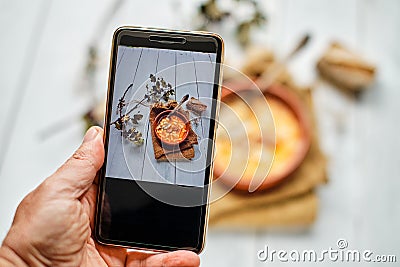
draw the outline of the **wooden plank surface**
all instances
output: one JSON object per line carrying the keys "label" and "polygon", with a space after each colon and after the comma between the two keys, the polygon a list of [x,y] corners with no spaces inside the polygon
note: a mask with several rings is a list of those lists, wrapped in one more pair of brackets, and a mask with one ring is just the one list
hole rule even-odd
{"label": "wooden plank surface", "polygon": [[207,105],[207,109],[199,116],[202,129],[202,137],[199,141],[199,145],[200,156],[199,158],[200,170],[204,170],[208,167],[206,162],[207,160],[209,145],[212,141],[209,136],[210,127],[211,123],[215,123],[211,113],[212,107],[217,105],[216,100],[213,99],[213,90],[215,74],[216,63],[216,54],[212,53],[193,53],[193,60],[196,71],[196,77],[198,93],[198,99],[203,103]]}
{"label": "wooden plank surface", "polygon": [[[170,183],[175,183],[176,177],[174,161],[172,162],[167,161],[165,162],[159,162],[155,159],[154,155],[154,151],[153,144],[151,141],[151,131],[149,130],[146,138],[148,141],[146,144],[146,152],[143,169],[144,169],[143,175],[153,182]],[[157,77],[164,78],[164,80],[172,85],[176,84],[175,83],[175,79],[176,75],[175,70],[176,52],[168,50],[158,50],[159,55],[156,73]]]}
{"label": "wooden plank surface", "polygon": [[[43,29],[47,23],[51,2],[47,0],[43,0],[38,4],[29,3],[26,7],[22,1],[7,2],[3,3],[0,25],[0,35],[14,45],[9,47],[8,42],[1,42],[0,47],[0,57],[5,63],[0,65],[1,78],[0,83],[1,88],[5,88],[1,91],[0,106],[0,125],[4,125],[0,131],[0,149],[3,153],[0,154],[0,172],[1,172],[12,138],[12,133],[15,129],[15,120],[19,116],[22,109],[21,102],[25,97],[28,85],[32,75],[33,67],[37,59],[39,46],[43,33]],[[12,23],[11,16],[17,12],[26,19]],[[25,33],[26,28],[30,30]]]}
{"label": "wooden plank surface", "polygon": [[[146,176],[143,169],[145,158],[145,153],[147,144],[152,141],[145,137],[147,137],[150,129],[148,124],[149,118],[149,114],[148,107],[140,106],[138,108],[143,117],[140,123],[142,125],[138,129],[140,130],[145,138],[144,145],[135,147],[130,144],[126,147],[124,147],[125,151],[124,152],[127,158],[129,158],[128,165],[133,175],[136,179],[140,179],[146,181],[152,181],[152,177]],[[143,53],[138,68],[134,87],[132,91],[133,93],[131,99],[142,99],[147,92],[146,85],[149,81],[150,74],[155,74],[157,71],[159,53],[156,49],[143,48]],[[139,155],[136,157],[130,157],[130,155]],[[132,102],[132,106],[137,104],[133,103]]]}
{"label": "wooden plank surface", "polygon": [[[339,40],[350,48],[378,63],[378,72],[377,83],[359,99],[351,99],[329,84],[322,84],[315,89],[314,97],[322,146],[329,159],[329,184],[318,190],[320,201],[319,214],[315,225],[309,231],[299,231],[294,234],[281,231],[269,231],[256,236],[256,248],[260,249],[266,244],[273,249],[297,250],[310,249],[322,250],[329,246],[334,246],[338,238],[345,238],[353,249],[367,248],[386,253],[396,253],[393,248],[399,245],[399,238],[394,238],[390,230],[380,232],[382,225],[390,229],[395,229],[400,219],[392,210],[399,210],[395,189],[399,186],[397,177],[400,170],[391,153],[386,152],[382,145],[382,140],[393,140],[400,132],[394,110],[399,108],[394,99],[398,99],[398,81],[392,78],[394,71],[399,71],[399,67],[393,65],[393,61],[399,57],[399,51],[393,47],[400,42],[399,34],[392,25],[400,25],[399,15],[400,11],[398,2],[394,1],[383,2],[366,0],[364,1],[283,1],[283,11],[286,17],[283,27],[282,44],[288,43],[303,32],[312,32],[313,40],[310,47],[297,59],[292,62],[291,69],[296,75],[296,79],[306,84],[311,83],[316,77],[313,63],[332,40]],[[309,263],[295,263],[299,266],[309,266]],[[398,149],[398,142],[391,146],[394,150]],[[265,263],[258,262],[255,266],[265,266]],[[386,216],[390,216],[390,221],[382,220]],[[276,266],[284,265],[277,261]],[[385,196],[376,191],[385,192]]]}
{"label": "wooden plank surface", "polygon": [[[196,76],[195,65],[193,61],[193,52],[182,51],[177,54],[176,87],[176,98],[178,103],[182,97],[187,94],[196,98],[199,98],[198,87]],[[183,185],[195,185],[199,186],[203,185],[204,178],[204,174],[201,170],[205,163],[205,159],[199,149],[198,145],[194,145],[195,153],[195,157],[189,161],[176,161],[176,183]],[[199,142],[204,137],[203,134],[202,124],[195,125],[193,122],[191,127],[198,137]]]}
{"label": "wooden plank surface", "polygon": [[[7,125],[10,116],[14,114],[13,110],[22,108],[20,102],[16,108],[12,106],[15,99],[23,99],[27,89],[23,88],[23,93],[20,87],[28,85],[21,79],[21,75],[32,77],[32,65],[36,62],[38,54],[38,47],[42,37],[38,32],[37,26],[43,27],[48,15],[48,10],[42,10],[44,1],[40,2],[28,1],[3,1],[0,6],[0,33],[2,37],[2,42],[0,42],[0,56],[1,60],[0,65],[0,135],[1,139],[0,144],[0,149],[1,153],[0,158],[0,241],[4,238],[12,221],[15,210],[19,202],[25,194],[31,190],[35,183],[29,183],[32,178],[24,178],[29,182],[25,187],[26,181],[22,182],[15,182],[18,177],[14,174],[17,167],[16,161],[8,159],[10,150],[13,149],[13,136],[16,126],[12,131]],[[4,169],[8,169],[11,166],[12,171],[8,172],[8,176],[4,175]],[[22,19],[15,20],[16,14]],[[36,51],[32,50],[32,47],[36,47]],[[13,40],[12,42],[3,40]]]}
{"label": "wooden plank surface", "polygon": [[[127,92],[125,100],[129,101],[132,97],[134,91],[138,85],[139,80],[136,80],[138,70],[143,52],[143,49],[134,49],[126,47],[120,47],[118,50],[118,57],[115,81],[115,85],[113,102],[111,114],[111,122],[115,121],[119,116],[116,109],[120,98],[128,87],[133,84],[132,89]],[[132,154],[139,150],[139,148],[122,138],[121,133],[112,125],[110,128],[110,133],[108,157],[106,175],[110,177],[124,178],[135,177],[136,179],[140,179],[138,167],[133,168],[131,173],[129,166],[130,157],[126,157],[126,153],[132,150]]]}
{"label": "wooden plank surface", "polygon": [[353,193],[353,200],[354,205],[353,220],[357,227],[354,234],[356,244],[361,247],[367,244],[370,249],[388,254],[397,254],[400,241],[398,237],[394,237],[393,233],[400,223],[400,204],[398,190],[400,183],[399,177],[400,171],[400,162],[397,152],[400,148],[400,143],[397,138],[400,134],[399,102],[400,96],[400,80],[398,79],[400,54],[398,47],[400,43],[400,33],[396,25],[400,25],[400,1],[387,1],[365,0],[360,3],[357,24],[360,33],[356,46],[362,48],[358,51],[377,64],[378,68],[378,76],[375,85],[368,91],[363,94],[356,106],[354,117],[355,126],[354,139],[356,153],[352,168],[357,171],[352,177],[352,184],[348,187],[357,188]]}
{"label": "wooden plank surface", "polygon": [[[149,81],[150,74],[155,74],[157,71],[159,53],[156,49],[138,48],[125,48],[131,53],[126,53],[118,69],[115,82],[116,84],[114,95],[113,104],[114,109],[112,113],[112,122],[118,118],[115,108],[118,104],[118,101],[130,84],[133,84],[132,88],[128,90],[125,98],[127,102],[126,111],[136,106],[138,101],[142,99],[147,92],[146,85]],[[143,117],[136,128],[143,134],[144,140],[144,145],[137,145],[132,143],[121,136],[121,133],[112,126],[110,145],[110,164],[108,170],[108,175],[112,177],[125,178],[129,178],[139,180],[153,181],[153,177],[143,173],[143,169],[145,160],[145,154],[148,143],[152,141],[148,139],[149,129],[149,108],[140,104],[131,114],[141,113]]]}
{"label": "wooden plank surface", "polygon": [[[176,85],[176,95],[172,96],[179,101],[186,94],[201,100],[208,105],[203,118],[190,114],[190,120],[199,119],[196,123],[192,120],[192,127],[198,137],[199,145],[194,145],[195,157],[190,160],[175,160],[164,162],[158,162],[154,157],[154,151],[151,139],[151,128],[149,124],[149,107],[141,105],[131,114],[139,112],[144,116],[136,128],[143,133],[144,143],[141,147],[133,144],[122,137],[120,132],[111,125],[107,170],[106,176],[113,177],[158,182],[174,183],[184,185],[191,185],[202,186],[203,184],[208,143],[207,139],[209,131],[212,101],[213,81],[215,66],[211,61],[211,56],[205,53],[197,53],[169,50],[148,49],[123,47],[119,48],[115,84],[111,121],[115,121],[118,117],[116,110],[119,100],[129,85],[133,84],[132,88],[127,92],[125,99],[131,103],[126,107],[126,111],[136,105],[136,101],[140,101],[147,92],[146,85],[152,86],[148,83],[150,74],[155,74],[157,78],[162,78],[169,83]],[[179,66],[180,62],[186,63]]]}
{"label": "wooden plank surface", "polygon": [[[351,186],[355,171],[351,164],[355,160],[354,112],[355,103],[329,84],[322,84],[314,89],[313,95],[322,147],[330,161],[328,172],[330,183],[318,190],[320,200],[319,213],[315,225],[309,229],[299,229],[293,233],[272,230],[259,233],[256,238],[256,249],[262,249],[266,244],[272,249],[297,250],[310,249],[322,250],[329,246],[334,246],[339,238],[346,238],[350,244],[354,241],[354,217],[350,215],[356,210],[353,200],[355,184]],[[340,1],[285,0],[280,2],[279,10],[283,14],[279,40],[277,40],[276,48],[282,55],[305,33],[311,34],[312,40],[307,48],[296,58],[290,63],[289,67],[297,82],[304,85],[312,84],[318,76],[315,70],[315,63],[331,41],[337,40],[351,46],[356,44],[358,34],[356,23],[358,11],[357,1],[338,0]],[[265,266],[265,262],[257,262],[252,266]],[[308,262],[295,264],[299,266],[310,266]],[[341,124],[343,131],[338,130],[338,124]],[[278,266],[282,266],[281,262],[274,262]]]}
{"label": "wooden plank surface", "polygon": [[[15,129],[7,131],[10,137],[7,153],[2,147],[1,153],[6,156],[0,174],[0,240],[4,237],[12,220],[16,208],[21,199],[32,190],[68,158],[80,144],[84,128],[79,116],[85,112],[90,102],[87,97],[87,92],[76,90],[80,75],[83,71],[88,49],[87,45],[97,21],[98,17],[89,14],[101,14],[102,10],[107,7],[107,3],[103,1],[51,1],[45,25],[40,25],[44,34],[39,35],[33,31],[36,21],[44,19],[42,2],[34,1],[4,1],[3,7],[11,8],[0,8],[0,18],[8,18],[9,22],[0,27],[6,27],[11,31],[3,36],[0,50],[8,53],[1,55],[0,69],[10,68],[7,72],[2,72],[0,80],[8,83],[7,87],[0,87],[0,101],[3,106],[3,101],[10,102],[12,97],[11,93],[19,93],[16,79],[23,81],[26,87],[24,96],[21,95],[19,105],[21,111],[14,118]],[[58,134],[45,140],[41,139],[39,135],[45,128],[72,116],[78,116],[71,124],[60,130]],[[34,61],[30,67],[30,77],[20,76],[22,64],[31,64],[20,56],[36,53]],[[37,45],[28,41],[31,34],[39,36],[37,52],[32,50]],[[8,129],[2,122],[1,131]],[[25,52],[23,44],[28,46]],[[10,74],[15,71],[15,75]]]}

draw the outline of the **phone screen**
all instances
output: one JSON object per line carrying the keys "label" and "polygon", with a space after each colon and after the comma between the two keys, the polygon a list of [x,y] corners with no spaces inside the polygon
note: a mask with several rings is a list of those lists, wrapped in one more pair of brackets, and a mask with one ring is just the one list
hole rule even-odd
{"label": "phone screen", "polygon": [[218,53],[218,48],[214,41],[200,40],[177,45],[154,42],[147,44],[149,38],[138,41],[121,38],[114,50],[114,63],[111,80],[112,85],[109,93],[106,138],[106,157],[99,201],[101,202],[98,212],[98,228],[96,232],[101,242],[139,247],[170,250],[186,248],[197,251],[201,249],[203,240],[214,133],[218,91]]}

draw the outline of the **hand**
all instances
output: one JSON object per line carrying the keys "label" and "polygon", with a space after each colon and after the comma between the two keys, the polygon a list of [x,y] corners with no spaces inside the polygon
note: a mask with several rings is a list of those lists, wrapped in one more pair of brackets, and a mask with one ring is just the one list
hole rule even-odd
{"label": "hand", "polygon": [[151,255],[137,252],[128,252],[123,248],[103,246],[95,242],[91,235],[93,227],[96,202],[97,186],[94,181],[97,172],[102,165],[104,160],[103,131],[98,127],[92,127],[86,134],[80,147],[67,162],[33,191],[25,197],[18,207],[11,227],[0,249],[0,266],[136,266],[199,266],[199,258],[195,253],[184,251]]}

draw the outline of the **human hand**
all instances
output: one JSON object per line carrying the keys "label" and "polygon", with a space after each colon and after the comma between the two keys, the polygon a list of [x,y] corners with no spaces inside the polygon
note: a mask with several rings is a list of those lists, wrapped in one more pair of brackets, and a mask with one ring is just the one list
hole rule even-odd
{"label": "human hand", "polygon": [[123,248],[103,246],[95,242],[91,235],[94,225],[94,217],[96,202],[97,186],[94,181],[97,172],[103,164],[104,157],[103,132],[100,127],[92,127],[86,134],[82,144],[76,152],[58,170],[24,198],[18,207],[11,227],[0,249],[0,266],[136,266],[199,266],[200,259],[194,252],[182,251],[152,255],[138,252],[129,252]]}

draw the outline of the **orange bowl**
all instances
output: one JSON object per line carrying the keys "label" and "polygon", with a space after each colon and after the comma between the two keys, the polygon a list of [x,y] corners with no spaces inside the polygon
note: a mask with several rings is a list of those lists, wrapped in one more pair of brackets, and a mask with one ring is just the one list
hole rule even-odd
{"label": "orange bowl", "polygon": [[153,123],[153,126],[154,132],[157,138],[163,143],[167,145],[172,146],[178,145],[184,141],[187,137],[189,133],[189,123],[190,123],[188,119],[185,115],[178,111],[175,111],[173,115],[170,117],[174,116],[178,117],[180,119],[184,122],[184,129],[186,130],[183,136],[176,140],[168,140],[157,131],[157,127],[162,120],[167,117],[171,114],[172,110],[165,110],[157,115]]}
{"label": "orange bowl", "polygon": [[[274,187],[286,179],[292,173],[297,169],[304,159],[309,149],[311,141],[311,127],[309,115],[305,105],[298,95],[282,85],[274,84],[265,90],[264,96],[267,100],[274,119],[275,131],[278,135],[281,127],[287,127],[285,120],[279,121],[279,115],[282,119],[287,112],[293,119],[291,124],[295,125],[296,136],[295,140],[290,140],[289,143],[293,143],[295,148],[292,153],[282,152],[291,150],[285,149],[286,142],[280,143],[277,139],[273,149],[274,153],[274,159],[269,173],[269,169],[265,169],[265,177],[255,191],[262,191]],[[228,186],[242,192],[250,192],[251,177],[247,177],[234,174],[227,174],[225,171],[227,167],[223,159],[219,158],[218,153],[218,137],[217,139],[217,155],[214,164],[214,179],[219,179]],[[252,81],[238,81],[224,84],[222,91],[222,102],[229,104],[231,97],[239,92],[257,90]],[[237,157],[241,155],[234,154]]]}

